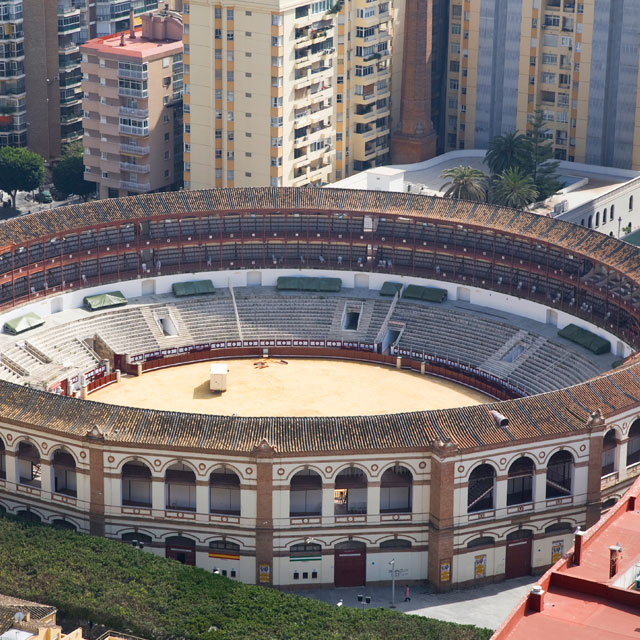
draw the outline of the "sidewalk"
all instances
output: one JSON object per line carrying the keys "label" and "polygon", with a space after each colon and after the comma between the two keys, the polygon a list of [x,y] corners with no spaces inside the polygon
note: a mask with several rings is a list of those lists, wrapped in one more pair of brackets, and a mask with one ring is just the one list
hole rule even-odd
{"label": "sidewalk", "polygon": [[[521,598],[535,582],[535,578],[527,576],[473,589],[469,589],[440,594],[430,593],[428,587],[422,586],[411,587],[411,602],[404,603],[404,583],[398,582],[395,589],[396,609],[403,612],[463,624],[470,624],[495,630]],[[294,593],[334,604],[342,599],[344,606],[360,607],[357,598],[358,594],[371,597],[371,604],[366,608],[381,607],[389,608],[391,599],[391,586],[380,587],[367,587],[303,590],[290,590]]]}

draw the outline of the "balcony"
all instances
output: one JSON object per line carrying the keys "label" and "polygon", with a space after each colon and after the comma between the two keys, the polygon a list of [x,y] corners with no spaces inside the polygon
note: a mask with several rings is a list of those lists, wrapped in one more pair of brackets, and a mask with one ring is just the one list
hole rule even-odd
{"label": "balcony", "polygon": [[79,45],[76,43],[70,42],[72,43],[58,44],[58,50],[59,54],[68,54],[76,52],[79,52]]}
{"label": "balcony", "polygon": [[148,71],[139,71],[135,70],[118,68],[117,75],[118,78],[140,80],[148,80]]}
{"label": "balcony", "polygon": [[149,128],[129,125],[119,124],[119,131],[121,134],[141,136],[149,136]]}
{"label": "balcony", "polygon": [[149,154],[150,150],[150,146],[141,146],[121,143],[118,148],[120,153],[122,153],[137,156],[144,156]]}
{"label": "balcony", "polygon": [[119,188],[126,189],[130,191],[145,192],[150,190],[150,183],[141,183],[126,181],[119,181]]}
{"label": "balcony", "polygon": [[119,164],[120,171],[121,170],[137,173],[148,173],[150,170],[150,165],[148,164],[139,165],[121,161]]}
{"label": "balcony", "polygon": [[118,96],[141,98],[148,98],[148,89],[135,89],[127,87],[118,87]]}
{"label": "balcony", "polygon": [[74,104],[80,104],[82,100],[82,93],[76,93],[66,96],[60,96],[60,104],[67,106]]}
{"label": "balcony", "polygon": [[119,115],[126,116],[141,118],[148,118],[149,113],[148,109],[142,109],[120,106],[118,111]]}

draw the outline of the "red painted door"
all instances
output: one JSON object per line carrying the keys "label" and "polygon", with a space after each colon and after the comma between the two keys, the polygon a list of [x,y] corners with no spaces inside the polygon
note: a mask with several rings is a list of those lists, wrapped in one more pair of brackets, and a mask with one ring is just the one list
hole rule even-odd
{"label": "red painted door", "polygon": [[334,568],[334,582],[336,587],[346,587],[361,586],[365,585],[366,579],[366,547],[361,549],[336,549],[335,553]]}
{"label": "red painted door", "polygon": [[506,548],[506,556],[505,577],[506,579],[524,576],[531,574],[531,562],[532,542],[531,538],[527,539],[508,540]]}

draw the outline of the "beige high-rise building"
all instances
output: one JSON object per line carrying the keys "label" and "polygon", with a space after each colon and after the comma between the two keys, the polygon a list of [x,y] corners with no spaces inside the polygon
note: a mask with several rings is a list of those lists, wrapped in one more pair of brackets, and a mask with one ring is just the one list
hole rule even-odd
{"label": "beige high-rise building", "polygon": [[391,123],[400,103],[404,0],[193,0],[183,3],[185,26],[185,188],[273,185],[282,186],[322,185],[389,161]]}
{"label": "beige high-rise building", "polygon": [[516,129],[524,133],[537,105],[542,109],[555,155],[559,159],[640,170],[640,64],[638,53],[640,38],[640,0],[450,0],[445,137],[445,150],[468,148],[485,148],[493,136]]}
{"label": "beige high-rise building", "polygon": [[164,12],[142,15],[142,28],[94,39],[82,46],[84,149],[85,179],[97,183],[100,198],[134,195],[143,192],[166,190],[181,186],[182,174],[182,39],[182,22],[178,13]]}

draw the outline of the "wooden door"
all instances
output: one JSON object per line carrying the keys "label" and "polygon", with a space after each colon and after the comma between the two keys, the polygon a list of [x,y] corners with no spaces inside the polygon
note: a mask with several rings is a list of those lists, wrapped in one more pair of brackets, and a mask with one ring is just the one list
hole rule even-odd
{"label": "wooden door", "polygon": [[348,587],[361,586],[365,585],[366,579],[366,547],[362,544],[362,548],[340,549],[335,549],[334,574],[334,583],[336,587]]}

